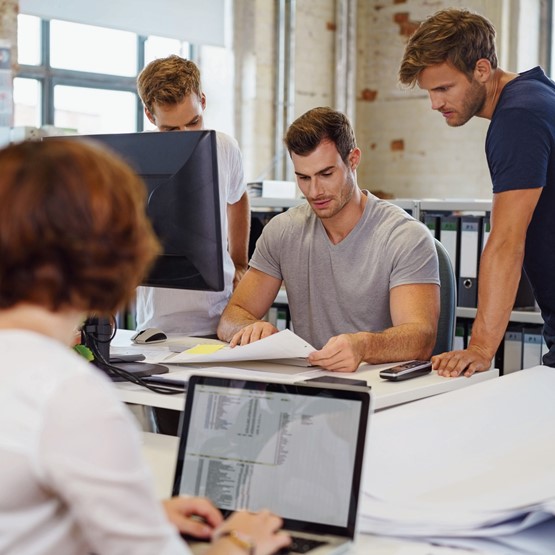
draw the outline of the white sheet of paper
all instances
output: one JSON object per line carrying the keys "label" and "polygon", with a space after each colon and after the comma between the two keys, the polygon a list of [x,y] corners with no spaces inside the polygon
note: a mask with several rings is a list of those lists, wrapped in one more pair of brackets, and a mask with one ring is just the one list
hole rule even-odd
{"label": "white sheet of paper", "polygon": [[408,535],[461,533],[466,530],[485,535],[488,527],[505,523],[506,519],[537,511],[555,513],[555,445],[552,438],[555,425],[555,371],[546,367],[535,367],[449,393],[378,413],[374,416],[369,437],[370,453],[365,470],[364,494],[361,505],[361,530]]}
{"label": "white sheet of paper", "polygon": [[213,353],[201,354],[191,354],[186,352],[178,353],[161,353],[153,358],[148,356],[146,362],[169,364],[177,364],[231,362],[237,361],[305,358],[316,349],[291,331],[287,329],[244,346],[238,346],[233,348],[225,347]]}

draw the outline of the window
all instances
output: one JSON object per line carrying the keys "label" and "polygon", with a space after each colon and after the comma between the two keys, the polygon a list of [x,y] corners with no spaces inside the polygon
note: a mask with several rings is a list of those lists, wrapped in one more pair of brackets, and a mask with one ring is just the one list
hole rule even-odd
{"label": "window", "polygon": [[137,58],[138,46],[137,36],[133,33],[62,21],[52,20],[50,24],[50,65],[54,68],[101,74],[106,74],[130,77],[135,77],[137,73],[138,57]]}
{"label": "window", "polygon": [[91,134],[101,132],[106,133],[120,133],[136,131],[136,113],[137,95],[132,92],[113,90],[107,90],[85,87],[54,85],[54,127],[65,129],[71,132],[77,132],[81,134]]}
{"label": "window", "polygon": [[13,83],[14,113],[14,120],[17,125],[23,126],[40,127],[42,122],[41,111],[41,90],[40,81],[33,79],[19,78],[15,78]]}
{"label": "window", "polygon": [[36,17],[20,14],[18,18],[18,62],[19,68],[14,77],[14,126],[50,126],[82,134],[142,131],[145,126],[141,102],[136,92],[136,76],[139,70],[152,59],[175,53],[188,58],[192,57],[190,43],[158,37],[142,37],[133,33],[57,20],[46,21]]}

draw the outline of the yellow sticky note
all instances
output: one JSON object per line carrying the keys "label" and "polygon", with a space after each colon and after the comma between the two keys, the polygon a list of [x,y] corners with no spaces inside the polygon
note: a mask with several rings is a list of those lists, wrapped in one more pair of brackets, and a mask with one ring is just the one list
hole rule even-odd
{"label": "yellow sticky note", "polygon": [[211,354],[216,352],[226,346],[225,345],[209,344],[200,344],[185,351],[188,354]]}

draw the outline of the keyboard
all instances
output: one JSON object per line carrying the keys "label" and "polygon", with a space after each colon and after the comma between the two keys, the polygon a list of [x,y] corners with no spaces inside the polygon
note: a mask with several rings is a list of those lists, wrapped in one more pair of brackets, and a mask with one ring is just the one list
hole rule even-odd
{"label": "keyboard", "polygon": [[302,553],[300,554],[308,553],[312,550],[320,546],[325,544],[327,542],[316,540],[291,536],[292,542],[288,547],[284,548],[277,552],[280,555],[284,555],[294,553]]}
{"label": "keyboard", "polygon": [[[303,538],[291,536],[292,543],[289,546],[278,551],[275,555],[303,554],[308,553],[312,550],[326,543],[325,541]],[[181,532],[181,537],[188,543],[197,542],[208,543],[210,540],[199,539]]]}

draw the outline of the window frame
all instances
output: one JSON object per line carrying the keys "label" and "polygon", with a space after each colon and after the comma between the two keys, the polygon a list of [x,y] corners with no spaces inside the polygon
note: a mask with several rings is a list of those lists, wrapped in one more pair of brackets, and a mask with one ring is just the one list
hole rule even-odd
{"label": "window frame", "polygon": [[[54,125],[54,88],[59,85],[127,92],[133,93],[136,99],[135,116],[136,131],[140,132],[144,130],[144,113],[143,106],[136,89],[136,76],[128,77],[109,74],[62,69],[52,67],[50,61],[50,39],[51,35],[50,20],[40,19],[41,38],[40,45],[40,65],[17,64],[13,78],[24,78],[38,81],[41,91],[41,126]],[[145,47],[148,37],[137,34],[137,67],[139,71],[145,66]],[[189,44],[189,59],[194,59],[190,56],[196,52],[196,45]]]}

